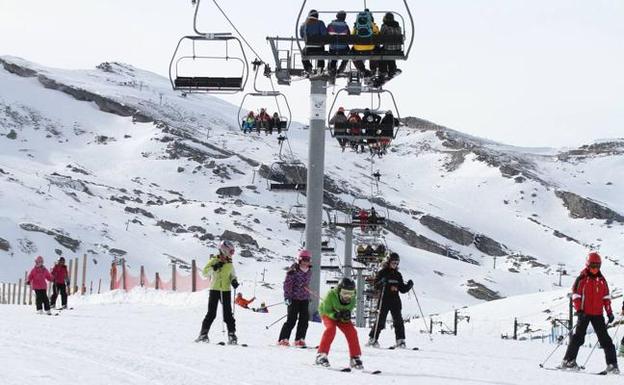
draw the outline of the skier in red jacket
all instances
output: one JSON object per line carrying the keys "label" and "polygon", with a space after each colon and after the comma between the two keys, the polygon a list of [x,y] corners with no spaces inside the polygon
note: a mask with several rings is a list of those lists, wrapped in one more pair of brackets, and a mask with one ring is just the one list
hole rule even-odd
{"label": "skier in red jacket", "polygon": [[[587,327],[591,323],[600,344],[604,351],[607,365],[604,374],[610,373],[619,374],[615,348],[607,330],[607,324],[614,321],[609,290],[606,278],[600,273],[601,257],[597,252],[591,252],[588,256],[585,268],[577,278],[572,288],[572,294],[573,304],[578,318],[574,334],[572,337],[560,368],[565,369],[579,369],[576,360],[579,348],[584,344]],[[603,315],[603,308],[607,313],[608,321],[606,324]]]}
{"label": "skier in red jacket", "polygon": [[69,276],[67,268],[64,257],[60,257],[58,261],[53,268],[51,272],[53,279],[53,293],[50,300],[51,304],[51,308],[56,308],[56,301],[59,293],[61,297],[62,309],[67,309],[67,288],[69,285]]}

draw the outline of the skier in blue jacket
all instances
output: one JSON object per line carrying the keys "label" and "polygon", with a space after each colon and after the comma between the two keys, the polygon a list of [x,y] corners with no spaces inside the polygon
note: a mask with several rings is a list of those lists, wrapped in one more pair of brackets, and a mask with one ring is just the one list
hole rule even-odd
{"label": "skier in blue jacket", "polygon": [[[324,22],[319,19],[318,11],[314,10],[310,10],[307,19],[300,27],[299,34],[305,41],[307,37],[318,36],[323,36],[327,35],[327,29]],[[307,44],[307,42],[303,51],[308,54],[323,53],[325,52],[323,45]],[[312,63],[308,60],[302,60],[304,69],[308,74],[312,72]],[[322,72],[324,68],[324,60],[317,60],[317,68]]]}
{"label": "skier in blue jacket", "polygon": [[[336,19],[331,22],[327,27],[327,34],[333,36],[346,36],[350,35],[350,29],[346,21],[346,11],[339,11],[336,15]],[[350,48],[348,44],[336,43],[338,44],[330,44],[329,49],[330,53],[339,55],[342,54],[347,54],[350,52]],[[337,72],[344,72],[349,60],[343,60],[337,70],[337,60],[331,60],[329,64],[329,73],[331,76],[335,76]]]}

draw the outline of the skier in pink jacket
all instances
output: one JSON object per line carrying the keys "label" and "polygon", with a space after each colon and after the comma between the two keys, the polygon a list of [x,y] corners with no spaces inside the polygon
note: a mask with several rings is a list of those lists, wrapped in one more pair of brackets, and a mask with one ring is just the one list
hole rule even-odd
{"label": "skier in pink jacket", "polygon": [[42,255],[35,258],[35,267],[30,272],[28,276],[27,282],[35,292],[36,296],[36,306],[38,314],[43,314],[42,306],[45,310],[47,315],[51,315],[50,304],[47,294],[47,285],[46,281],[53,281],[53,278],[51,274],[44,265],[44,261]]}

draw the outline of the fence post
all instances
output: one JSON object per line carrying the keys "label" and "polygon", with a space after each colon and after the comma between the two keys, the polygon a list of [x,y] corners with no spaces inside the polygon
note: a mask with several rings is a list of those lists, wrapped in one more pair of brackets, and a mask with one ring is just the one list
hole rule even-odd
{"label": "fence post", "polygon": [[514,318],[514,324],[513,339],[516,340],[517,340],[517,329],[518,325],[517,318]]}
{"label": "fence post", "polygon": [[433,321],[431,317],[430,318],[430,323],[429,334],[432,335],[433,331]]}
{"label": "fence post", "polygon": [[172,265],[172,290],[175,291],[176,291],[176,265],[175,261]]}
{"label": "fence post", "polygon": [[29,295],[28,301],[28,305],[32,305],[32,285],[29,285],[29,292],[28,297]]}
{"label": "fence post", "polygon": [[192,292],[196,292],[197,286],[197,273],[196,260],[194,259],[193,258],[191,266],[192,268]]}
{"label": "fence post", "polygon": [[14,282],[13,286],[13,290],[12,295],[13,295],[12,300],[12,302],[15,306],[16,302],[16,285]]}
{"label": "fence post", "polygon": [[125,292],[127,290],[126,281],[126,262],[124,257],[122,260],[122,288]]}
{"label": "fence post", "polygon": [[458,320],[458,310],[455,310],[454,315],[454,335],[457,336]]}
{"label": "fence post", "polygon": [[140,270],[140,286],[143,287],[145,286],[145,272],[144,267],[145,266],[141,265]]}
{"label": "fence post", "polygon": [[82,281],[81,292],[82,296],[86,294],[86,275],[87,261],[87,257],[85,253],[83,256]]}
{"label": "fence post", "polygon": [[90,283],[90,287],[89,294],[92,295],[93,293],[93,282],[91,279]]}
{"label": "fence post", "polygon": [[4,304],[5,302],[5,284],[3,281],[2,285],[0,301],[0,304]]}
{"label": "fence post", "polygon": [[155,274],[155,289],[159,291],[160,285],[159,273],[157,271]]}
{"label": "fence post", "polygon": [[23,287],[24,287],[23,299],[22,303],[24,304],[22,305],[27,305],[27,286],[29,286],[25,283],[27,283],[27,276],[28,272],[25,272],[24,283]]}
{"label": "fence post", "polygon": [[21,303],[21,292],[22,284],[22,280],[21,277],[18,281],[17,296],[17,304],[20,305]]}
{"label": "fence post", "polygon": [[73,285],[73,294],[76,294],[78,291],[78,275],[79,261],[78,257],[75,257],[74,270],[73,281],[72,279]]}
{"label": "fence post", "polygon": [[[110,289],[111,291],[114,290],[117,279],[117,268],[114,260],[111,265],[110,276],[111,276]],[[99,291],[98,289],[98,293],[99,295]]]}
{"label": "fence post", "polygon": [[102,293],[101,292],[101,286],[102,280],[100,277],[98,285],[98,294]]}
{"label": "fence post", "polygon": [[[68,272],[68,277],[70,281],[72,279],[73,259],[69,258],[68,257],[69,261]],[[67,295],[71,295],[71,285],[68,285],[70,286],[66,288],[67,292]]]}

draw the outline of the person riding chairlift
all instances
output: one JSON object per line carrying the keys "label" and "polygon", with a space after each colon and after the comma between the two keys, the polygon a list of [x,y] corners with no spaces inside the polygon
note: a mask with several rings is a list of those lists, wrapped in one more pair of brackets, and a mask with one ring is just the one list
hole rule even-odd
{"label": "person riding chairlift", "polygon": [[273,129],[277,129],[278,136],[279,135],[281,135],[282,128],[281,127],[281,119],[278,113],[276,111],[272,116],[270,121],[269,122],[269,126],[268,131],[272,136],[273,130]]}
{"label": "person riding chairlift", "polygon": [[271,119],[270,115],[267,113],[265,108],[261,108],[260,112],[256,117],[256,130],[258,134],[260,133],[262,129],[267,130],[269,126],[269,122]]}
{"label": "person riding chairlift", "polygon": [[[345,22],[346,18],[346,11],[339,11],[336,15],[336,19],[331,22],[327,27],[327,34],[334,36],[347,36],[351,33],[348,24]],[[343,60],[337,69],[337,60],[331,60],[329,63],[329,75],[334,77],[339,73],[344,72],[348,63],[348,60]],[[336,55],[349,54],[350,49],[348,44],[337,43],[337,44],[329,44],[329,52]]]}
{"label": "person riding chairlift", "polygon": [[255,116],[253,111],[249,111],[248,115],[243,119],[242,126],[242,130],[244,134],[250,132],[255,128],[256,122]]}
{"label": "person riding chairlift", "polygon": [[[344,135],[347,131],[348,118],[345,114],[345,110],[343,107],[339,107],[335,115],[330,119],[329,124],[334,126],[334,133],[338,135]],[[347,139],[339,138],[338,141],[342,149],[342,152],[344,152],[347,141]]]}
{"label": "person riding chairlift", "polygon": [[[379,28],[375,22],[372,14],[369,9],[366,9],[357,15],[357,18],[352,31],[352,35],[355,35],[363,37],[372,37],[378,35],[380,32]],[[370,71],[366,69],[364,61],[360,60],[354,60],[353,63],[357,70],[365,77],[370,77],[377,70],[379,65],[378,61],[370,61]],[[353,47],[353,52],[368,55],[372,55],[377,47],[373,44],[367,45],[355,44]]]}
{"label": "person riding chairlift", "polygon": [[[300,26],[299,33],[300,37],[306,40],[307,37],[322,36],[327,35],[327,29],[324,22],[319,19],[319,12],[313,9],[309,11],[306,21]],[[306,44],[303,50],[305,54],[312,54],[325,53],[324,46],[320,45]],[[313,67],[311,61],[307,60],[302,60],[305,72],[311,75]],[[322,73],[325,65],[324,60],[317,60],[317,69]]]}

